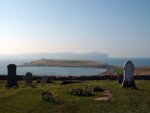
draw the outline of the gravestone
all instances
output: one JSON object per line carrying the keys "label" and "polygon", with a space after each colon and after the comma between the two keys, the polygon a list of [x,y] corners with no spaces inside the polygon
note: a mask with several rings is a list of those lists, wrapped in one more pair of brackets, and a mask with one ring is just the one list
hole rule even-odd
{"label": "gravestone", "polygon": [[48,83],[48,76],[43,76],[42,79],[43,84],[44,83]]}
{"label": "gravestone", "polygon": [[32,84],[32,73],[31,72],[27,72],[25,77],[26,85],[27,86],[31,86]]}
{"label": "gravestone", "polygon": [[17,81],[16,70],[16,65],[14,64],[9,64],[7,67],[8,71],[7,80],[7,85],[5,86],[10,87],[14,87],[14,86],[18,87]]}
{"label": "gravestone", "polygon": [[124,67],[124,76],[122,86],[125,87],[132,87],[136,88],[136,86],[134,80],[134,63],[133,65],[132,61],[128,60],[129,61],[125,62],[123,69]]}

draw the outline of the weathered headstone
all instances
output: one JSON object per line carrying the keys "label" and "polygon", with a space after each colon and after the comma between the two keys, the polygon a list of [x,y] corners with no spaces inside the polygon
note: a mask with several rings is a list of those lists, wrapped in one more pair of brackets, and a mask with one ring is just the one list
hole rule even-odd
{"label": "weathered headstone", "polygon": [[25,78],[26,86],[31,86],[32,84],[32,73],[31,72],[27,72]]}
{"label": "weathered headstone", "polygon": [[44,83],[48,83],[48,76],[43,76],[42,79],[43,84]]}
{"label": "weathered headstone", "polygon": [[136,86],[134,80],[134,63],[133,65],[132,61],[128,60],[129,61],[125,62],[123,69],[124,67],[124,76],[122,86],[125,87],[132,87],[136,88]]}
{"label": "weathered headstone", "polygon": [[14,86],[18,87],[17,81],[16,70],[16,65],[14,64],[9,64],[7,67],[8,71],[7,80],[7,87],[14,87]]}

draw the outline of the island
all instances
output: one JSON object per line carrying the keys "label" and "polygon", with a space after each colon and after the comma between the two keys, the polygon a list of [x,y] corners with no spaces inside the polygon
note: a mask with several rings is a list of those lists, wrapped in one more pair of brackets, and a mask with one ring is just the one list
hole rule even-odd
{"label": "island", "polygon": [[[109,63],[104,63],[91,60],[68,60],[52,59],[42,59],[38,60],[35,60],[28,63],[24,63],[23,65],[19,65],[19,67],[23,67],[36,66],[51,66],[66,67],[91,67],[96,68],[107,69],[107,71],[101,74],[107,74],[105,75],[114,74],[118,74],[118,72],[121,72],[123,75],[123,67],[111,65],[107,64]],[[148,66],[146,67],[135,67],[135,75],[149,75],[150,73],[150,67]]]}
{"label": "island", "polygon": [[42,59],[38,60],[32,61],[28,63],[25,63],[22,65],[19,66],[52,66],[67,67],[88,67],[103,68],[107,68],[110,66],[106,63],[102,63],[90,60],[61,60],[47,59]]}

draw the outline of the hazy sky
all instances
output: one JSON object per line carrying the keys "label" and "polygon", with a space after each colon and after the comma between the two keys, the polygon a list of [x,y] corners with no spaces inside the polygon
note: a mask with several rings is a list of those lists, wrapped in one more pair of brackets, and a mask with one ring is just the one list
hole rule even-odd
{"label": "hazy sky", "polygon": [[95,52],[107,53],[109,56],[116,57],[150,57],[150,0],[0,0],[0,54],[14,54],[27,53],[50,52],[76,52],[78,53]]}

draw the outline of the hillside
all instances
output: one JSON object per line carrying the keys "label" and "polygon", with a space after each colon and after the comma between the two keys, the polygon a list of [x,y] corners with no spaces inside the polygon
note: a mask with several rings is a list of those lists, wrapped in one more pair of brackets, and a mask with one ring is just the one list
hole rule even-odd
{"label": "hillside", "polygon": [[[150,81],[144,80],[140,80],[135,81],[138,88],[138,90],[135,90],[123,88],[115,81],[105,80],[102,80],[98,81],[86,81],[82,83],[71,84],[65,85],[59,85],[61,81],[54,81],[54,83],[48,84],[46,84],[38,83],[36,88],[25,87],[25,85],[24,81],[19,81],[19,88],[17,89],[9,88],[11,89],[6,89],[4,85],[7,81],[0,81],[0,113],[150,113],[150,95],[149,97],[150,91],[149,93],[150,85]],[[114,98],[110,101],[95,101],[94,99],[97,97],[102,96],[101,92],[94,93],[94,95],[90,97],[82,96],[76,96],[68,94],[68,91],[72,88],[81,88],[81,87],[94,85],[94,84],[99,86],[104,89],[110,89],[113,91],[112,98]],[[51,91],[55,94],[58,101],[57,103],[53,104],[42,100],[41,93],[46,90]],[[37,81],[33,81],[34,84]]]}

